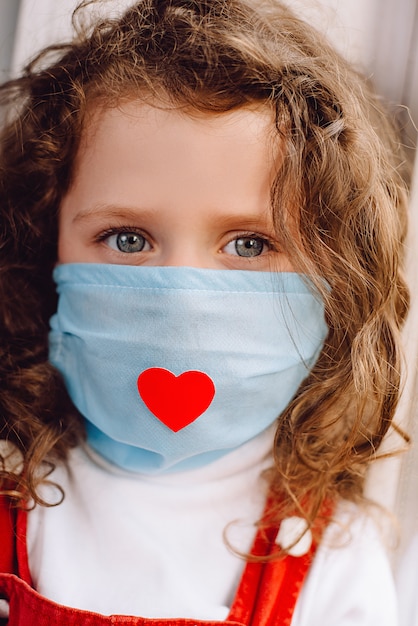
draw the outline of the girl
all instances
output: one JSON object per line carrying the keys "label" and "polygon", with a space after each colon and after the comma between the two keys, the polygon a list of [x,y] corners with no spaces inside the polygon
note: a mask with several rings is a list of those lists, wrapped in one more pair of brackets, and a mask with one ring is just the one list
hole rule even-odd
{"label": "girl", "polygon": [[69,45],[50,50],[30,64],[22,77],[3,86],[4,100],[11,105],[2,137],[1,178],[1,414],[2,424],[1,577],[2,616],[10,625],[135,624],[327,625],[396,624],[396,606],[387,560],[371,519],[362,513],[364,475],[392,421],[399,393],[399,333],[407,308],[407,294],[401,273],[401,248],[405,227],[405,193],[399,172],[401,160],[390,124],[362,79],[311,29],[277,1],[256,7],[244,0],[140,0],[119,19],[103,20]]}

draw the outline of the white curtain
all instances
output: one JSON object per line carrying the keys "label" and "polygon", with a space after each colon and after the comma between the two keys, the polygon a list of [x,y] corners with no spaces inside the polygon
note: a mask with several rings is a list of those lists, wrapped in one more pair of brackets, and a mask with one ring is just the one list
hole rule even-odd
{"label": "white curtain", "polygon": [[[418,370],[417,366],[418,344],[418,274],[416,270],[418,245],[418,160],[416,158],[410,207],[410,225],[407,272],[412,295],[412,306],[405,330],[405,355],[408,371],[406,386],[399,412],[399,416],[412,439],[412,449],[397,462],[397,467],[394,472],[395,476],[395,502],[394,511],[400,520],[399,541],[393,563],[398,592],[400,619],[401,626],[418,626],[418,458]],[[390,474],[390,465],[386,470],[386,475]]]}
{"label": "white curtain", "polygon": [[11,62],[11,58],[14,46],[14,39],[16,26],[16,22],[19,10],[20,0],[0,0],[0,81],[3,82],[7,77]]}
{"label": "white curtain", "polygon": [[[18,73],[26,61],[32,57],[35,53],[48,45],[71,38],[73,31],[71,23],[71,17],[72,13],[79,3],[79,0],[20,0],[20,5],[11,64],[12,73]],[[120,12],[130,4],[133,4],[133,0],[103,0],[102,4],[107,14]],[[94,13],[98,9],[94,7],[90,10]]]}
{"label": "white curtain", "polygon": [[[364,62],[366,66],[371,64],[373,58],[375,19],[379,5],[379,0],[352,0],[348,3],[344,0],[288,0],[290,4],[306,18],[314,22],[331,37],[339,48],[354,61]],[[20,0],[18,24],[15,41],[12,65],[14,71],[18,71],[26,60],[32,56],[34,52],[55,41],[64,39],[71,35],[71,25],[68,17],[77,5],[79,0]],[[133,0],[104,0],[104,6],[117,11],[133,3]],[[404,3],[410,0],[399,0]]]}

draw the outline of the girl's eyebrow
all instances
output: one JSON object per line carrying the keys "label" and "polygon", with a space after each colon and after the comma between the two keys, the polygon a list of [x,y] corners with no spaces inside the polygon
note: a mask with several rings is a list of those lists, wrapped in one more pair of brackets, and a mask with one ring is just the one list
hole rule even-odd
{"label": "girl's eyebrow", "polygon": [[[150,209],[113,204],[96,204],[87,208],[78,210],[73,218],[73,222],[79,222],[96,219],[111,218],[129,218],[134,219],[152,217],[156,217],[159,213],[158,209]],[[226,226],[232,227],[237,224],[247,224],[248,226],[267,225],[271,225],[271,217],[266,210],[266,214],[249,213],[228,213],[226,208],[224,214],[220,213],[216,216],[219,222]],[[218,211],[214,209],[214,216]]]}
{"label": "girl's eyebrow", "polygon": [[273,224],[271,220],[269,220],[267,214],[266,216],[241,214],[236,215],[224,216],[220,216],[218,224],[227,229],[235,230],[246,229],[250,230],[253,229],[255,230],[260,229],[264,230],[268,229],[273,230]]}
{"label": "girl's eyebrow", "polygon": [[98,204],[85,209],[80,209],[75,215],[72,220],[74,223],[88,221],[93,221],[96,219],[121,219],[136,220],[139,218],[145,218],[155,215],[155,211],[148,209],[137,207],[126,207],[122,205],[110,204]]}
{"label": "girl's eyebrow", "polygon": [[[107,203],[105,204],[98,204],[78,211],[73,218],[73,223],[84,222],[107,219],[112,219],[127,220],[133,222],[144,219],[155,219],[160,216],[158,210],[138,207],[133,208],[127,206]],[[248,213],[226,214],[221,213],[217,216],[219,225],[220,223],[225,228],[235,229],[250,228],[272,229],[273,225],[270,217],[266,211],[266,215],[261,215]],[[216,209],[213,214],[216,215]]]}

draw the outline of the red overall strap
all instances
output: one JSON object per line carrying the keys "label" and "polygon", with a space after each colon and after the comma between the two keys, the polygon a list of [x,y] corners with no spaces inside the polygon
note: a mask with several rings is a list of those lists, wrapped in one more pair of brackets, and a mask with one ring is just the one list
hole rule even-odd
{"label": "red overall strap", "polygon": [[308,553],[299,557],[288,555],[283,559],[271,561],[264,564],[258,592],[255,600],[251,622],[251,626],[290,626],[296,603],[304,581],[306,577],[316,551],[316,545],[312,545]]}
{"label": "red overall strap", "polygon": [[0,496],[0,536],[1,540],[0,553],[0,572],[14,573],[17,572],[15,536],[16,514],[16,509],[11,507],[11,503],[9,498],[4,496]]}
{"label": "red overall strap", "polygon": [[[60,605],[42,596],[32,588],[27,560],[26,537],[27,511],[18,509],[14,518],[6,497],[0,497],[1,523],[0,529],[1,545],[1,554],[8,555],[1,562],[7,565],[0,574],[0,596],[9,600],[10,606],[9,626],[102,626],[276,626],[289,626],[300,589],[309,569],[316,547],[312,547],[307,555],[300,557],[288,556],[265,563],[251,562],[246,564],[240,583],[227,620],[223,622],[185,619],[154,619],[120,615],[106,616],[91,612]],[[277,527],[264,532],[258,532],[253,547],[253,554],[267,555],[278,551],[275,541],[278,531]]]}
{"label": "red overall strap", "polygon": [[279,554],[279,548],[275,542],[278,531],[277,526],[257,533],[252,550],[252,554],[260,556],[266,556],[277,553],[277,558],[266,562],[251,562],[247,563],[240,585],[230,611],[228,618],[253,626],[290,626],[295,606],[303,583],[307,575],[318,545],[313,542],[309,551],[305,555],[298,557],[288,555],[284,557]]}
{"label": "red overall strap", "polygon": [[0,494],[0,573],[6,573],[15,574],[31,586],[32,584],[29,568],[26,541],[27,519],[27,510],[23,508],[16,508],[9,497]]}

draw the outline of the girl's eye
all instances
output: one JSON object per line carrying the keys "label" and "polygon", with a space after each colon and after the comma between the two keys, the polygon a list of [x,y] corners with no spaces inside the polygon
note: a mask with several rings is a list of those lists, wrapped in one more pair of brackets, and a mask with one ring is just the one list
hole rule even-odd
{"label": "girl's eye", "polygon": [[134,253],[146,251],[152,248],[144,236],[136,232],[125,231],[110,235],[104,239],[109,247],[115,250],[125,253]]}
{"label": "girl's eye", "polygon": [[224,251],[230,254],[237,255],[241,257],[257,257],[270,248],[268,241],[260,236],[251,235],[249,236],[241,236],[231,241],[225,246]]}

